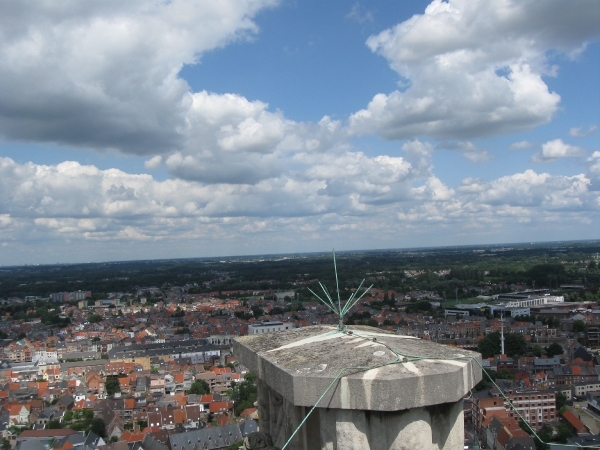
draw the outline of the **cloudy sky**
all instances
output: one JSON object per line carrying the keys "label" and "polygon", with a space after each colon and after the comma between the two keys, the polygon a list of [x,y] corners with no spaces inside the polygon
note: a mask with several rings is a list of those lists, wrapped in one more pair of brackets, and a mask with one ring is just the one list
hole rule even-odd
{"label": "cloudy sky", "polygon": [[584,239],[600,238],[600,3],[596,0],[455,0],[443,1],[191,0],[63,0],[24,0],[0,4],[0,265],[276,253],[314,251]]}

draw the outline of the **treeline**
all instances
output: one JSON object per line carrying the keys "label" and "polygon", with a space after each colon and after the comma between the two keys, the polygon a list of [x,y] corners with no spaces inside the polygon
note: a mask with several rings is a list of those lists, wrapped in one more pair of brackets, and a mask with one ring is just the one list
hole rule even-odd
{"label": "treeline", "polygon": [[[422,249],[409,251],[387,250],[337,253],[340,286],[356,288],[363,278],[380,289],[405,291],[415,289],[433,290],[448,297],[472,295],[466,288],[484,282],[522,283],[556,287],[566,283],[585,282],[592,285],[600,283],[600,272],[594,262],[583,268],[580,262],[593,260],[593,256],[600,251],[599,244],[570,244],[568,249],[564,244],[524,245],[508,250],[495,246]],[[292,282],[319,279],[331,290],[336,286],[331,253],[322,254],[292,255],[287,259],[273,257],[257,258],[203,259],[140,261],[108,263],[12,267],[0,269],[0,298],[32,296],[45,296],[52,292],[83,290],[95,292],[130,292],[137,287],[198,284],[191,292],[241,290],[294,289]],[[411,278],[404,273],[409,270],[426,270],[420,275]],[[304,289],[297,288],[303,301],[312,298]],[[450,274],[440,277],[435,271],[451,269]],[[211,282],[209,287],[204,287],[204,282]]]}
{"label": "treeline", "polygon": [[11,320],[30,320],[39,318],[44,325],[48,325],[60,327],[67,326],[71,322],[69,317],[61,317],[60,305],[46,301],[36,300],[38,301],[18,304],[9,304],[0,306],[0,315],[7,317]]}

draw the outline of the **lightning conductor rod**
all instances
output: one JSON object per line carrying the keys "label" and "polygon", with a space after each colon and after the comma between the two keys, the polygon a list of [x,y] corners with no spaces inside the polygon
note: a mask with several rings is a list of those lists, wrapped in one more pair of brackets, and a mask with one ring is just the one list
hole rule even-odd
{"label": "lightning conductor rod", "polygon": [[503,311],[501,311],[501,355],[504,355],[505,351],[505,343],[504,332],[504,328]]}
{"label": "lightning conductor rod", "polygon": [[341,304],[341,300],[339,288],[339,284],[337,270],[335,254],[335,250],[333,248],[333,257],[334,267],[336,282],[336,286],[338,301],[338,307],[339,315],[338,313],[339,320],[338,329],[339,331],[343,331],[345,329],[343,321],[343,314],[340,312],[342,311]]}

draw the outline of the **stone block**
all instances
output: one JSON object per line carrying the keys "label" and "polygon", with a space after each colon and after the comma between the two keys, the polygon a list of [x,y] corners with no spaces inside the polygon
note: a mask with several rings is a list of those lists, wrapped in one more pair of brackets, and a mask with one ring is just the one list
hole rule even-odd
{"label": "stone block", "polygon": [[347,333],[340,333],[334,326],[313,326],[284,332],[240,337],[234,341],[234,353],[239,360],[259,377],[259,422],[261,429],[273,437],[275,445],[281,448],[313,405],[318,405],[316,410],[288,448],[301,449],[446,449],[463,448],[462,398],[481,378],[481,370],[476,362],[467,357],[480,358],[480,354],[368,327],[350,326]]}

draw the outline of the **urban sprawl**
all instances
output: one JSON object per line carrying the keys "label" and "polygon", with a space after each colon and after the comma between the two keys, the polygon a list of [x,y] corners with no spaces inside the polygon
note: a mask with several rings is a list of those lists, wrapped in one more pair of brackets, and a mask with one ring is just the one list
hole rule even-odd
{"label": "urban sprawl", "polygon": [[[0,384],[0,426],[3,448],[22,450],[107,450],[192,450],[238,448],[244,437],[258,430],[255,376],[236,360],[232,342],[238,336],[273,333],[320,324],[336,324],[339,320],[319,301],[298,301],[298,290],[317,280],[304,280],[286,290],[246,290],[194,293],[195,284],[139,287],[127,292],[112,292],[98,299],[92,291],[48,292],[46,297],[31,296],[2,299]],[[518,415],[547,440],[592,445],[600,431],[600,312],[596,298],[586,300],[584,284],[565,284],[551,288],[524,284],[482,283],[466,288],[475,291],[471,302],[449,304],[437,292],[425,290],[398,291],[373,287],[352,310],[345,322],[364,324],[399,334],[482,352],[484,367],[496,384],[487,377],[464,399],[465,441],[466,448],[535,448],[534,440]],[[404,275],[408,279],[421,275],[423,271],[407,270]],[[436,273],[440,278],[449,274],[449,270]],[[354,289],[344,288],[345,299]],[[52,316],[54,324],[43,319]]]}

